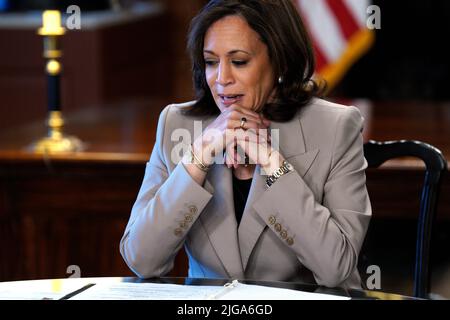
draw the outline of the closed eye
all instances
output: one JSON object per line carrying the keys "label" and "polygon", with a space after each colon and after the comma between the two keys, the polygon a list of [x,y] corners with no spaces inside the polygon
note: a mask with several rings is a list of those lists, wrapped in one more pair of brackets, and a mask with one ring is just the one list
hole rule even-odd
{"label": "closed eye", "polygon": [[233,60],[232,63],[237,66],[243,66],[247,64],[248,62],[249,61],[241,60]]}
{"label": "closed eye", "polygon": [[217,64],[217,61],[213,60],[205,60],[205,65],[209,66],[213,66]]}

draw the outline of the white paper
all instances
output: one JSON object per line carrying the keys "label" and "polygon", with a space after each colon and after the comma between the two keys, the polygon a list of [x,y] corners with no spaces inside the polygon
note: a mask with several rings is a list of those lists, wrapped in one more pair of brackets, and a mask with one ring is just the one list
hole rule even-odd
{"label": "white paper", "polygon": [[70,300],[121,300],[125,299],[130,300],[203,300],[223,289],[221,286],[193,286],[170,284],[146,283],[125,283],[121,283],[107,284],[109,283],[98,284],[70,298]]}
{"label": "white paper", "polygon": [[211,286],[200,286],[148,283],[100,283],[72,297],[71,300],[177,300],[200,300],[207,299],[230,300],[349,300],[349,297],[305,292],[295,290],[275,288],[256,285],[248,285],[239,283],[233,287]]}
{"label": "white paper", "polygon": [[250,285],[239,283],[234,287],[227,290],[225,287],[226,293],[220,296],[216,299],[227,300],[350,300],[350,297],[346,297],[334,295],[314,293],[295,290],[254,285]]}

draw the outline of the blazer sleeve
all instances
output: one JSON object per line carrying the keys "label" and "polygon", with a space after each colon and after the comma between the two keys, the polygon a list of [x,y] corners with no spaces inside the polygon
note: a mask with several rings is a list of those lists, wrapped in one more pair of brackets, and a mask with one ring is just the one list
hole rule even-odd
{"label": "blazer sleeve", "polygon": [[[363,120],[357,108],[351,107],[342,113],[337,121],[336,131],[330,170],[324,186],[322,203],[317,202],[312,191],[296,171],[284,175],[269,188],[263,194],[253,207],[266,222],[272,216],[286,229],[293,241],[284,243],[293,250],[301,263],[311,270],[318,284],[330,287],[335,287],[341,284],[356,270],[359,252],[363,242],[371,216],[371,206],[366,187],[365,171],[367,164],[363,152],[363,141],[361,132]],[[280,237],[280,232],[272,225],[268,223],[269,227]]]}
{"label": "blazer sleeve", "polygon": [[169,139],[171,132],[165,132],[171,106],[167,106],[161,113],[159,118],[155,144],[149,161],[146,165],[145,173],[141,187],[132,209],[130,217],[120,244],[120,252],[130,269],[140,277],[145,278],[163,276],[173,268],[174,260],[179,249],[183,246],[187,233],[213,195],[193,180],[181,162],[176,165],[172,172],[169,172],[170,151],[171,147]]}

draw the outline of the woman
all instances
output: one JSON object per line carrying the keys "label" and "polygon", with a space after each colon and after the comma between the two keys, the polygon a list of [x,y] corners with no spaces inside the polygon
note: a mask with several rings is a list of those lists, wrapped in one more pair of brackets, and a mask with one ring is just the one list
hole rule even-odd
{"label": "woman", "polygon": [[[311,79],[314,68],[313,52],[301,19],[290,0],[213,0],[192,21],[188,42],[188,49],[192,58],[194,83],[198,100],[180,105],[170,105],[163,110],[158,123],[156,143],[147,166],[143,183],[121,242],[121,253],[130,268],[139,276],[144,278],[163,276],[171,270],[177,253],[183,245],[189,258],[189,277],[229,278],[292,281],[312,281],[330,287],[361,287],[357,266],[358,255],[370,220],[371,208],[365,184],[365,163],[361,132],[363,119],[356,108],[338,105],[316,98],[319,88]],[[181,128],[192,136],[196,130],[196,121],[202,121],[203,133],[195,135],[181,161],[174,161],[174,151],[180,142],[171,135]],[[225,152],[225,164],[218,161]],[[272,136],[264,135],[268,128]],[[228,140],[230,132],[236,133]]]}

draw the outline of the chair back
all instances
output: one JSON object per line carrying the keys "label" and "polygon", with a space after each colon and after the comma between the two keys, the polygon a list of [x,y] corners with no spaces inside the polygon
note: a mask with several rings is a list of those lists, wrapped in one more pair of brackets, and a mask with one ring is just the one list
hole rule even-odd
{"label": "chair back", "polygon": [[425,176],[422,188],[420,202],[420,209],[417,226],[414,277],[413,285],[414,283],[413,293],[415,297],[426,298],[428,294],[430,278],[429,265],[430,246],[432,230],[432,226],[436,216],[437,203],[442,173],[447,170],[447,162],[441,151],[429,144],[418,141],[404,140],[380,142],[370,140],[364,144],[364,154],[370,168],[376,168],[388,160],[400,157],[413,157],[420,158],[425,164]]}

